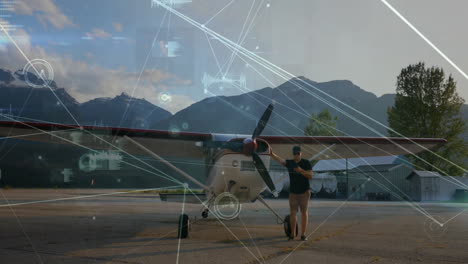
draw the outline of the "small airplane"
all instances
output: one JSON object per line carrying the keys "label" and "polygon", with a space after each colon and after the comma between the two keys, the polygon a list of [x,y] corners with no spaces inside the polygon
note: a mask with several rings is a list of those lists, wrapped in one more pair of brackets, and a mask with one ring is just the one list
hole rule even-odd
{"label": "small airplane", "polygon": [[[202,218],[207,218],[209,210],[217,217],[229,220],[237,217],[242,203],[262,202],[277,218],[279,224],[283,224],[286,236],[290,235],[289,215],[284,218],[272,209],[260,195],[267,187],[275,197],[278,193],[268,170],[270,163],[270,156],[272,149],[281,157],[289,157],[293,146],[301,146],[303,158],[311,160],[412,154],[443,145],[447,140],[438,138],[414,138],[315,136],[265,136],[261,135],[269,120],[274,107],[271,103],[264,112],[251,135],[181,132],[120,128],[69,125],[52,123],[42,123],[11,121],[0,121],[0,137],[63,144],[73,144],[94,150],[115,149],[131,155],[149,155],[160,161],[194,184],[202,188],[204,192],[197,194],[192,192],[195,202],[203,204]],[[170,163],[164,157],[196,158],[204,161],[206,168],[205,182],[203,183]],[[187,238],[190,227],[190,219],[185,213],[179,217],[178,238]],[[184,194],[160,194],[162,201],[178,200],[183,195],[183,202],[190,202]]]}

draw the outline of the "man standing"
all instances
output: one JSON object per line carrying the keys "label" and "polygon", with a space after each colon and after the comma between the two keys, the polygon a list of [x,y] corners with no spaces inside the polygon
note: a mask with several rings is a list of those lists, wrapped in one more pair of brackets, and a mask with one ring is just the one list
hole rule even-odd
{"label": "man standing", "polygon": [[284,160],[271,151],[271,157],[279,163],[287,168],[289,173],[290,183],[289,201],[290,209],[290,218],[291,232],[289,240],[293,240],[296,232],[296,223],[297,221],[296,216],[299,206],[301,213],[301,240],[306,241],[307,239],[305,235],[308,221],[308,204],[310,197],[310,190],[309,179],[311,179],[313,174],[310,162],[301,158],[301,148],[298,146],[294,146],[292,150],[294,158],[291,160]]}

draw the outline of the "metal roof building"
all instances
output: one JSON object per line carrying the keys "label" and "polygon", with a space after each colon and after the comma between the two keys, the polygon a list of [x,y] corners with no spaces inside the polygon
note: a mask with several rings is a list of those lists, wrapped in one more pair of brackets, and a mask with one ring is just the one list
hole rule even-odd
{"label": "metal roof building", "polygon": [[[381,156],[377,157],[354,158],[346,159],[320,160],[313,168],[314,172],[327,172],[332,173],[337,176],[337,197],[345,198],[349,197],[352,200],[400,200],[408,196],[409,187],[410,183],[405,179],[412,172],[412,166],[408,160],[403,156]],[[390,193],[398,193],[394,196]]]}
{"label": "metal roof building", "polygon": [[321,160],[317,162],[313,168],[315,172],[343,171],[347,169],[349,170],[355,168],[359,166],[368,165],[378,165],[401,164],[403,163],[411,166],[410,162],[403,156],[380,156],[376,157],[351,158],[347,159],[339,159]]}
{"label": "metal roof building", "polygon": [[404,164],[384,164],[380,165],[364,165],[356,167],[348,171],[348,192],[351,200],[406,200],[410,199],[410,182],[405,179],[409,176],[413,170],[413,168]]}

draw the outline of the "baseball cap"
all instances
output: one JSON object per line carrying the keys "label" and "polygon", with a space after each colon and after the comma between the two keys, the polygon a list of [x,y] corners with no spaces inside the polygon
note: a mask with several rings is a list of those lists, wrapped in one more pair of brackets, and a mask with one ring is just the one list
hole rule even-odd
{"label": "baseball cap", "polygon": [[301,148],[298,146],[294,146],[292,149],[293,154],[300,153],[301,152]]}

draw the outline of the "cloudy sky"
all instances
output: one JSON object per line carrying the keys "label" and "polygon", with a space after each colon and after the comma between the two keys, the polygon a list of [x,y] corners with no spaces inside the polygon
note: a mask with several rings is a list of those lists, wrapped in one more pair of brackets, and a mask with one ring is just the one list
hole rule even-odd
{"label": "cloudy sky", "polygon": [[[81,102],[97,97],[112,97],[123,92],[145,99],[174,113],[198,100],[214,95],[231,95],[280,84],[285,80],[250,59],[229,49],[212,36],[150,0],[17,0],[8,10],[0,11],[0,22],[16,43],[18,47],[0,30],[0,67],[14,71],[28,64],[21,52],[30,60],[41,59],[49,62],[54,71],[54,78],[58,85],[65,88]],[[468,81],[380,0],[165,0],[177,11],[291,73],[317,81],[347,79],[364,89],[379,95],[395,92],[396,77],[401,69],[409,64],[421,61],[441,67],[453,75],[457,82],[459,94],[468,101]],[[388,2],[405,17],[457,65],[461,71],[468,72],[468,39],[464,29],[468,21],[464,13],[468,8],[468,2],[463,0],[389,0]]]}

